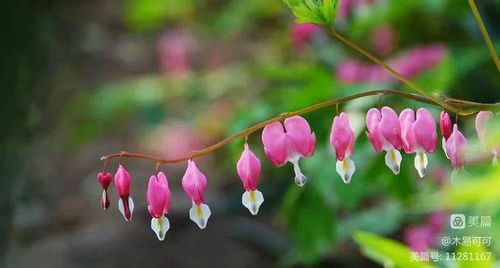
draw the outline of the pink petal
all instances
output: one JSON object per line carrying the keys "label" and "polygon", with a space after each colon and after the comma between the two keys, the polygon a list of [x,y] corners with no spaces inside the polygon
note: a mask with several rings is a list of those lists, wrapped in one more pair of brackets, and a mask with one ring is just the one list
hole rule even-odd
{"label": "pink petal", "polygon": [[330,141],[334,149],[336,154],[336,158],[338,161],[342,161],[346,155],[351,155],[353,152],[354,137],[354,133],[350,126],[348,117],[345,113],[341,113],[339,116],[335,116],[334,121],[333,119],[333,124],[330,137]]}
{"label": "pink petal", "polygon": [[204,174],[197,168],[195,164],[192,160],[188,160],[188,166],[186,171],[182,179],[182,186],[185,192],[192,201],[197,205],[203,203],[204,199],[204,193],[207,187],[207,180]]}
{"label": "pink petal", "polygon": [[119,165],[119,166],[114,178],[116,191],[120,197],[128,197],[130,194],[130,189],[131,181],[129,173],[126,170],[122,165]]}
{"label": "pink petal", "polygon": [[283,126],[280,122],[275,122],[268,125],[263,129],[262,136],[262,140],[264,147],[264,151],[267,158],[276,166],[282,166],[286,163],[287,159],[286,136]]}
{"label": "pink petal", "polygon": [[463,134],[458,130],[457,124],[454,124],[452,133],[446,143],[446,150],[453,167],[458,168],[465,166],[465,153],[467,144],[467,140]]}
{"label": "pink petal", "polygon": [[[477,114],[475,122],[475,125],[478,137],[481,143],[484,145],[486,141],[485,142],[486,136],[486,127],[487,123],[493,114],[491,111],[482,111]],[[482,149],[485,150],[485,148]]]}
{"label": "pink petal", "polygon": [[371,108],[367,113],[366,119],[366,123],[368,131],[366,134],[369,140],[372,144],[374,148],[379,153],[382,149],[382,137],[379,128],[379,124],[381,119],[381,115],[379,110],[375,108]]}
{"label": "pink petal", "polygon": [[[147,193],[146,197],[148,205],[148,210],[152,217],[159,218],[163,216],[168,196],[167,197],[168,187],[168,182],[166,185],[166,178],[164,174],[160,172],[158,176],[151,176],[148,185]],[[160,173],[164,175],[162,177],[160,180]]]}
{"label": "pink petal", "polygon": [[379,125],[382,136],[390,143],[391,143],[396,150],[400,150],[402,146],[401,135],[401,129],[399,120],[397,115],[394,110],[388,107],[383,107],[381,111],[382,117]]}
{"label": "pink petal", "polygon": [[413,153],[415,150],[417,145],[416,143],[416,139],[413,130],[413,123],[415,122],[414,111],[410,109],[406,109],[401,112],[399,118],[401,129],[401,137],[403,145],[403,147],[406,153]]}
{"label": "pink petal", "polygon": [[253,191],[257,189],[258,180],[260,175],[261,169],[261,165],[259,160],[251,150],[249,149],[248,144],[245,143],[245,148],[241,155],[241,156],[237,163],[237,172],[240,178],[243,183],[244,187],[247,191]]}
{"label": "pink petal", "polygon": [[440,116],[440,127],[442,136],[447,140],[451,134],[452,130],[452,123],[448,113],[441,111]]}
{"label": "pink petal", "polygon": [[303,118],[299,116],[292,116],[294,117],[287,118],[284,122],[285,129],[287,137],[287,146],[289,151],[288,158],[290,158],[293,153],[297,152],[303,157],[311,156],[314,152],[315,144],[315,135],[311,131],[310,127],[307,121]]}
{"label": "pink petal", "polygon": [[432,114],[425,108],[421,108],[417,110],[416,120],[413,126],[413,130],[417,144],[427,152],[434,152],[437,145],[437,140],[436,125]]}

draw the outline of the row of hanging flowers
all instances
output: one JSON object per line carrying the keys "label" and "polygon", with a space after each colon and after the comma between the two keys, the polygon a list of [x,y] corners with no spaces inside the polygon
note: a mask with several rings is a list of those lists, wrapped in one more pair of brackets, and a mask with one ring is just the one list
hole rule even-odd
{"label": "row of hanging flowers", "polygon": [[[414,165],[420,177],[425,177],[428,164],[427,154],[435,152],[438,141],[435,121],[432,114],[425,108],[420,108],[416,112],[411,109],[405,109],[398,115],[391,107],[371,108],[366,115],[366,135],[376,152],[385,151],[385,164],[395,174],[399,174],[402,157],[401,150],[408,154],[415,154]],[[283,123],[276,121],[265,126],[261,136],[265,154],[269,161],[276,167],[282,167],[288,162],[292,164],[295,174],[295,183],[299,186],[304,186],[307,181],[306,177],[301,171],[299,164],[301,158],[311,157],[315,152],[316,138],[308,123],[303,117],[296,115],[285,119]],[[330,142],[336,158],[336,170],[344,183],[349,184],[355,171],[355,164],[351,157],[354,152],[355,135],[350,125],[348,114],[342,112],[334,117],[330,137]],[[150,176],[146,196],[148,210],[152,218],[150,227],[156,234],[159,240],[163,240],[170,227],[168,218],[171,196],[167,177],[162,171]],[[182,179],[182,188],[192,203],[188,216],[201,230],[206,227],[211,211],[204,198],[207,187],[207,178],[197,167],[193,159],[188,159],[186,171]],[[245,141],[243,151],[235,167],[245,190],[242,196],[242,203],[253,216],[257,214],[264,199],[263,194],[257,188],[261,170],[260,161]],[[452,124],[449,114],[443,111],[440,115],[439,125],[442,137],[442,148],[446,156],[450,160],[455,173],[465,165],[465,151],[468,139],[459,131],[457,124]],[[126,221],[131,221],[134,209],[134,202],[131,196],[131,177],[125,168],[120,164],[114,176],[115,189],[119,197],[118,207]],[[475,127],[483,150],[491,152],[495,164],[500,148],[486,143],[486,124],[493,114],[489,111],[482,111],[477,114]],[[100,204],[103,209],[107,209],[110,205],[108,190],[113,178],[111,173],[102,171],[96,176],[103,189]]]}

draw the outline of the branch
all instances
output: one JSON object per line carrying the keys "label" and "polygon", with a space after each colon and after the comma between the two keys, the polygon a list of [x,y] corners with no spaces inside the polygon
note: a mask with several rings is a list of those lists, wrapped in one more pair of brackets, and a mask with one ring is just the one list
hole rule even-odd
{"label": "branch", "polygon": [[494,46],[487,31],[483,22],[480,14],[475,4],[474,0],[468,0],[470,7],[477,24],[489,50],[491,56],[496,66],[498,71],[500,72],[500,61],[497,54]]}
{"label": "branch", "polygon": [[[309,106],[305,108],[291,112],[283,113],[278,116],[252,126],[246,129],[224,139],[206,148],[181,158],[173,159],[164,159],[145,154],[127,152],[123,151],[119,153],[110,154],[101,157],[100,160],[104,162],[104,168],[105,170],[109,159],[122,157],[139,158],[155,162],[159,165],[162,164],[183,162],[212,152],[234,140],[241,137],[248,137],[250,134],[263,128],[269,124],[280,121],[292,116],[305,114],[314,111],[327,107],[351,100],[369,96],[397,95],[406,98],[421,102],[440,106],[438,103],[429,97],[397,90],[373,90],[359,93],[340,98],[330,100]],[[442,97],[450,108],[451,106],[458,114],[465,115],[471,114],[483,110],[487,110],[496,112],[500,110],[500,103],[488,104],[478,103]],[[467,109],[466,112],[462,112],[462,109]],[[433,98],[438,98],[433,96]]]}
{"label": "branch", "polygon": [[440,100],[436,97],[426,92],[426,91],[415,84],[398,72],[392,68],[383,61],[379,59],[355,43],[345,38],[341,35],[330,25],[323,24],[324,28],[335,38],[340,41],[344,44],[355,50],[366,57],[386,70],[403,83],[414,90],[418,93],[426,97],[435,103],[439,105],[444,108],[454,112],[455,114],[459,114],[459,111],[452,106],[448,105],[447,103]]}

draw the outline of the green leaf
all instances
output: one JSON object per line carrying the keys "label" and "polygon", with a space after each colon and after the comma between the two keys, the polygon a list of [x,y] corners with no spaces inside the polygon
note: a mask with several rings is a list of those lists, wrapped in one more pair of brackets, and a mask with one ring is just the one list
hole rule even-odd
{"label": "green leaf", "polygon": [[283,0],[289,7],[292,11],[295,16],[298,23],[314,23],[331,25],[335,18],[339,3],[339,0]]}
{"label": "green leaf", "polygon": [[428,263],[419,261],[412,261],[410,249],[404,245],[396,241],[367,232],[359,231],[354,234],[354,240],[360,245],[362,253],[369,258],[387,267],[421,268],[434,267]]}
{"label": "green leaf", "polygon": [[488,268],[493,267],[495,256],[482,245],[476,246],[471,245],[467,246],[462,245],[457,249],[456,253],[463,258],[459,258],[458,264],[460,268]]}
{"label": "green leaf", "polygon": [[314,180],[310,180],[305,187],[301,188],[295,185],[291,185],[284,199],[282,214],[286,225],[295,243],[295,253],[288,255],[288,262],[292,262],[313,263],[318,261],[321,256],[332,247],[335,241],[335,219],[333,214],[333,210],[326,202],[320,192],[312,184]]}

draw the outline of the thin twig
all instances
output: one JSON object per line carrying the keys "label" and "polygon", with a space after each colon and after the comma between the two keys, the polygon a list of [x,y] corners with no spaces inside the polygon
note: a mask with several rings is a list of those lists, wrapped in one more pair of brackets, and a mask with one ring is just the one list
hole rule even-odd
{"label": "thin twig", "polygon": [[474,1],[475,0],[468,0],[471,10],[482,35],[485,41],[491,56],[496,66],[498,71],[500,72],[500,61],[498,57],[497,53],[489,35],[483,22],[480,14]]}
{"label": "thin twig", "polygon": [[[186,161],[212,152],[234,140],[241,137],[248,137],[250,134],[263,128],[267,125],[272,123],[281,121],[292,116],[304,114],[351,100],[368,96],[381,95],[397,95],[420,102],[441,106],[428,97],[402,91],[396,90],[373,90],[359,93],[340,98],[338,98],[315,104],[299,110],[283,113],[278,116],[252,126],[246,129],[224,139],[204,149],[183,157],[175,159],[164,159],[146,154],[126,152],[124,151],[117,153],[107,155],[100,158],[101,161],[106,161],[112,158],[125,157],[146,159],[147,160],[163,164],[170,163],[177,163]],[[462,115],[466,115],[471,114],[471,107],[475,107],[473,113],[481,110],[498,111],[500,110],[500,103],[492,104],[485,104],[452,99],[447,101],[448,105]],[[469,107],[466,113],[461,113],[463,105]]]}

